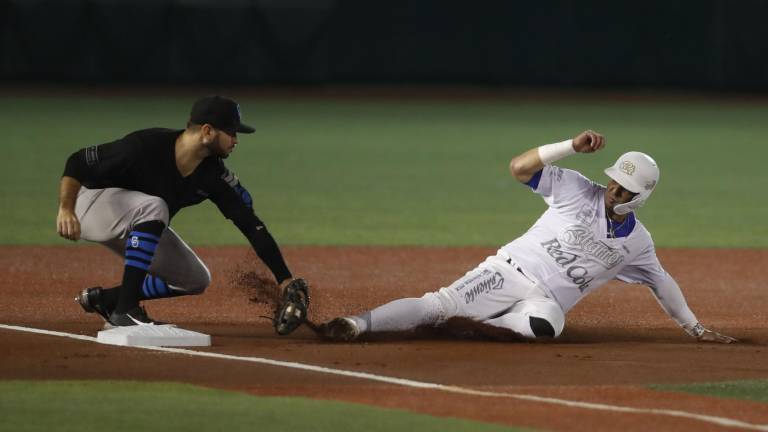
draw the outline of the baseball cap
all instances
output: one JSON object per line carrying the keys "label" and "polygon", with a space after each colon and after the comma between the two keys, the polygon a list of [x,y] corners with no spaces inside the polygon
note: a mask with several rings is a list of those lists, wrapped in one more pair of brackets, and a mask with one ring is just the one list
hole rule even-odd
{"label": "baseball cap", "polygon": [[217,95],[212,96],[207,96],[199,99],[193,104],[189,121],[197,125],[209,124],[230,134],[237,132],[244,133],[252,133],[256,130],[252,127],[241,123],[239,105],[233,100]]}

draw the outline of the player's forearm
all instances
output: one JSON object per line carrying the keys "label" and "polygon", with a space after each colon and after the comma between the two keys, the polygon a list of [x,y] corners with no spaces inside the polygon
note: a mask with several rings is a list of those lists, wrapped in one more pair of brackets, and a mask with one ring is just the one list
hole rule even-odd
{"label": "player's forearm", "polygon": [[293,277],[287,266],[279,248],[276,242],[264,225],[236,223],[237,226],[246,237],[259,258],[264,262],[273,274],[278,284]]}
{"label": "player's forearm", "polygon": [[671,276],[667,275],[662,279],[657,281],[654,285],[655,289],[652,290],[662,309],[679,325],[685,329],[687,329],[698,323],[697,318],[688,306],[686,301],[679,286]]}
{"label": "player's forearm", "polygon": [[77,195],[82,184],[75,178],[67,176],[63,176],[60,181],[59,196],[59,209],[62,210],[74,212]]}
{"label": "player's forearm", "polygon": [[521,182],[526,183],[539,171],[546,165],[561,159],[576,152],[573,146],[573,140],[569,140],[558,143],[544,145],[529,150],[522,154],[517,156],[511,160],[509,167],[511,175]]}

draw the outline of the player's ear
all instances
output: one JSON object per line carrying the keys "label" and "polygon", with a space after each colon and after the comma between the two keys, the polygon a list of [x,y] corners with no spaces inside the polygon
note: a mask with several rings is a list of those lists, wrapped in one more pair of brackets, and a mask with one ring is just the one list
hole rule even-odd
{"label": "player's ear", "polygon": [[212,125],[206,123],[201,126],[200,130],[202,139],[204,143],[206,143],[211,142],[214,138],[216,132]]}

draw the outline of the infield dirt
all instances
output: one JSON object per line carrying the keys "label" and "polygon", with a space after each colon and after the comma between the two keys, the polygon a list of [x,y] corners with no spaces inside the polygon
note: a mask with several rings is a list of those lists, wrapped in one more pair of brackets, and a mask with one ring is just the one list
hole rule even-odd
{"label": "infield dirt", "polygon": [[[646,287],[612,283],[585,299],[568,316],[563,337],[550,343],[509,343],[452,339],[441,335],[394,338],[347,344],[323,342],[305,327],[288,337],[275,336],[266,317],[272,313],[266,305],[250,300],[259,295],[252,285],[243,283],[242,274],[265,272],[251,251],[243,247],[195,248],[213,272],[213,284],[204,295],[146,303],[151,316],[214,336],[211,351],[284,360],[498,392],[522,393],[633,407],[674,409],[768,424],[768,411],[763,404],[647,390],[643,385],[768,378],[768,317],[764,281],[768,279],[768,250],[660,250],[661,261],[680,284],[693,311],[704,324],[743,341],[734,346],[695,343],[664,314]],[[556,430],[712,430],[718,427],[690,419],[584,410],[516,400],[457,395],[274,367],[158,353],[0,330],[0,379],[120,379],[186,382],[258,394],[337,399],[440,415]],[[488,248],[287,247],[283,250],[294,273],[307,278],[312,284],[311,318],[318,321],[361,311],[403,296],[418,296],[452,282],[496,250]],[[0,247],[1,282],[0,323],[95,335],[102,323],[97,316],[85,314],[72,299],[82,287],[115,284],[120,275],[120,260],[98,246],[58,247]]]}

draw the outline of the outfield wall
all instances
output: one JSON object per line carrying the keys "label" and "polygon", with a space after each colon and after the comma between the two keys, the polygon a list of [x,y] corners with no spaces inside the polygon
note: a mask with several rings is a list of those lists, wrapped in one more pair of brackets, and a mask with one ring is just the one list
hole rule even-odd
{"label": "outfield wall", "polygon": [[0,79],[29,81],[194,83],[255,84],[382,83],[470,83],[500,85],[607,87],[667,87],[730,90],[768,90],[768,28],[763,22],[768,13],[768,2],[761,0],[695,0],[634,2],[553,0],[536,1],[482,0],[470,2],[435,0],[393,0],[383,1],[327,0],[0,0]]}

